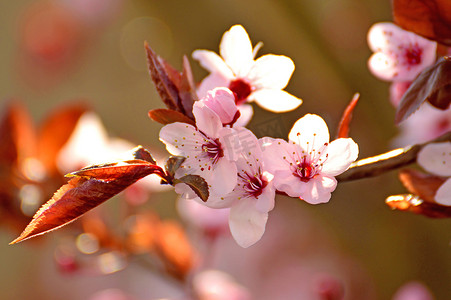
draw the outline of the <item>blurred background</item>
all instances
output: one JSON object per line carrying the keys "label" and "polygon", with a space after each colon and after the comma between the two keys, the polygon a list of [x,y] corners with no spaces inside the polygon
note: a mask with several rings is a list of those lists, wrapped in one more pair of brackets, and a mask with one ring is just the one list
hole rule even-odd
{"label": "blurred background", "polygon": [[[269,119],[279,125],[272,136],[285,137],[294,122],[306,113],[320,114],[326,121],[333,135],[344,108],[355,92],[362,94],[351,126],[351,136],[360,145],[360,158],[374,155],[390,149],[390,141],[399,133],[393,122],[394,110],[388,99],[388,84],[373,77],[367,69],[367,60],[370,55],[365,35],[372,23],[391,20],[390,1],[326,0],[322,1],[302,0],[193,0],[189,1],[117,0],[22,0],[2,2],[0,12],[0,32],[2,39],[0,54],[0,110],[9,99],[20,99],[29,110],[36,124],[40,123],[51,110],[66,103],[81,100],[90,105],[100,117],[110,134],[161,152],[165,147],[157,140],[161,125],[153,122],[147,116],[147,110],[163,107],[148,74],[143,42],[147,40],[153,50],[181,71],[183,54],[189,57],[195,49],[208,49],[217,52],[222,34],[234,24],[242,24],[248,32],[254,45],[261,40],[264,44],[259,55],[270,53],[287,55],[295,61],[296,69],[286,90],[305,101],[297,110],[278,116],[254,106],[255,115],[248,128],[262,133]],[[406,192],[398,182],[396,171],[378,177],[340,184],[328,205],[311,206],[296,199],[277,197],[275,210],[270,213],[267,229],[268,233],[255,248],[270,249],[275,241],[270,238],[282,234],[294,244],[291,249],[281,248],[300,260],[292,264],[324,264],[338,255],[341,262],[334,267],[353,269],[350,281],[354,286],[346,299],[390,299],[400,286],[412,280],[420,281],[427,286],[438,299],[448,299],[451,295],[449,284],[451,277],[450,220],[435,220],[411,214],[391,211],[384,203],[386,196]],[[135,299],[155,299],[177,295],[174,287],[144,269],[132,265],[119,272],[103,276],[59,273],[53,259],[55,246],[64,233],[51,233],[39,241],[7,246],[19,233],[0,228],[0,299],[88,299],[108,288],[120,289]],[[216,265],[226,269],[241,283],[258,289],[259,282],[249,283],[249,275],[232,264],[246,255],[247,250],[228,245],[232,250],[224,251],[224,260],[216,256]],[[177,218],[173,190],[153,195],[147,204],[164,217]],[[208,73],[190,59],[196,80],[200,80]],[[108,203],[113,213],[120,204],[115,199]],[[326,255],[313,254],[319,246]],[[117,295],[98,299],[118,299]]]}

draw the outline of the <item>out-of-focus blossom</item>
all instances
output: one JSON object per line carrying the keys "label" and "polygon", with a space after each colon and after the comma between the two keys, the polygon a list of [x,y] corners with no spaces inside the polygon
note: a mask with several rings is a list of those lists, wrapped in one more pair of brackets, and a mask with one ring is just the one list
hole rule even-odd
{"label": "out-of-focus blossom", "polygon": [[[178,122],[166,125],[160,131],[160,140],[166,144],[166,148],[171,154],[184,156],[186,159],[182,165],[176,172],[175,176],[178,178],[188,174],[194,174],[203,177],[209,185],[210,189],[210,194],[224,195],[232,191],[236,184],[237,179],[235,162],[236,158],[234,144],[230,142],[229,138],[234,136],[234,129],[223,127],[221,120],[216,113],[207,106],[203,105],[201,101],[197,101],[194,105],[193,112],[196,122],[196,127],[185,123]],[[184,184],[177,184],[176,188],[176,192],[181,193],[185,197],[191,198],[190,191],[188,187]]]}
{"label": "out-of-focus blossom", "polygon": [[193,285],[194,291],[199,300],[250,300],[251,296],[245,287],[236,282],[229,274],[218,270],[206,270],[197,274],[193,279]]}
{"label": "out-of-focus blossom", "polygon": [[411,81],[428,66],[432,65],[436,58],[436,42],[431,41],[419,36],[412,32],[406,31],[394,24],[387,22],[373,24],[369,31],[367,38],[369,47],[374,53],[370,58],[368,64],[370,71],[377,77],[382,80],[391,81]]}
{"label": "out-of-focus blossom", "polygon": [[[427,145],[418,153],[417,160],[418,164],[424,169],[429,172],[436,175],[450,177],[451,175],[451,142],[445,142],[441,143],[435,143]],[[435,195],[434,200],[438,203],[444,205],[451,206],[451,177],[440,186]]]}
{"label": "out-of-focus blossom", "polygon": [[264,147],[264,153],[269,172],[274,175],[274,184],[277,189],[284,192],[292,197],[299,197],[309,203],[315,204],[328,202],[331,196],[331,192],[335,190],[337,183],[335,177],[348,169],[351,163],[356,160],[359,152],[357,144],[350,138],[340,138],[329,143],[329,133],[327,125],[321,117],[313,114],[307,114],[295,123],[289,134],[289,142],[279,139],[274,139]]}
{"label": "out-of-focus blossom", "polygon": [[223,125],[231,124],[236,120],[238,109],[235,103],[235,98],[233,92],[226,88],[215,88],[212,90],[207,92],[207,94],[199,103],[200,105],[204,105],[208,107],[217,114],[221,121]]}
{"label": "out-of-focus blossom", "polygon": [[229,208],[217,209],[210,208],[205,205],[193,200],[189,199],[178,199],[177,204],[177,209],[181,217],[185,220],[190,224],[193,224],[196,228],[204,233],[208,236],[212,237],[229,231],[228,222],[230,210]]}
{"label": "out-of-focus blossom", "polygon": [[[133,159],[130,150],[136,146],[130,142],[123,139],[111,137],[109,136],[100,119],[94,112],[89,112],[82,115],[70,138],[60,151],[57,158],[57,164],[61,173],[65,174],[89,165],[107,163],[117,160],[122,160]],[[169,188],[160,184],[160,179],[156,176],[147,176],[136,183],[124,191],[127,201],[131,204],[141,204],[147,200],[149,191],[158,191]]]}
{"label": "out-of-focus blossom", "polygon": [[399,104],[403,96],[409,87],[410,87],[411,83],[410,81],[403,81],[399,82],[393,82],[390,86],[390,101],[392,105],[396,108]]}
{"label": "out-of-focus blossom", "polygon": [[392,300],[434,300],[434,296],[433,296],[425,285],[419,282],[412,281],[414,282],[411,282],[407,283],[400,287],[393,297]]}
{"label": "out-of-focus blossom", "polygon": [[293,110],[301,104],[302,100],[282,90],[287,86],[295,67],[293,61],[286,56],[269,54],[254,60],[261,43],[254,48],[246,31],[241,25],[234,25],[223,36],[220,45],[220,55],[208,50],[197,50],[193,52],[193,58],[199,61],[202,66],[211,73],[201,83],[198,90],[198,94],[200,98],[204,97],[208,91],[216,87],[228,87],[235,95],[235,100],[240,110],[241,114],[238,124],[243,126],[248,123],[253,113],[251,107],[243,103],[254,101],[263,108],[275,112],[284,112]]}
{"label": "out-of-focus blossom", "polygon": [[60,0],[59,2],[69,10],[74,15],[81,19],[85,23],[90,26],[100,25],[111,19],[114,15],[118,13],[122,4],[123,0]]}
{"label": "out-of-focus blossom", "polygon": [[422,104],[418,110],[407,119],[400,124],[400,133],[393,141],[393,145],[397,147],[401,147],[413,144],[422,143],[438,137],[443,134],[451,130],[451,108],[446,110],[441,110],[434,107],[427,102]]}

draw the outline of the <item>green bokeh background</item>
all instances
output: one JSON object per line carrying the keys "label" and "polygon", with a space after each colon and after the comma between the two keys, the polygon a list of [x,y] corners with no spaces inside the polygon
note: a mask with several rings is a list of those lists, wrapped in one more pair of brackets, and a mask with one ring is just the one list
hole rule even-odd
{"label": "green bokeh background", "polygon": [[[369,73],[366,63],[370,53],[366,43],[366,34],[372,23],[392,20],[389,1],[326,0],[322,1],[304,0],[217,0],[167,1],[137,0],[125,1],[119,15],[105,27],[83,56],[78,65],[55,85],[45,88],[32,87],[21,78],[16,68],[20,21],[24,11],[33,1],[3,1],[0,5],[0,34],[2,38],[0,53],[0,99],[19,98],[26,104],[38,123],[52,108],[75,99],[87,99],[98,113],[111,133],[137,143],[164,149],[157,139],[160,126],[147,118],[147,110],[163,106],[147,74],[143,40],[147,40],[154,50],[176,67],[181,68],[182,56],[200,48],[217,51],[221,35],[234,24],[242,24],[248,32],[254,44],[263,40],[264,46],[259,53],[285,54],[293,59],[297,68],[286,90],[304,100],[304,105],[280,118],[255,106],[255,117],[249,127],[254,129],[267,119],[277,117],[287,132],[297,119],[307,113],[318,113],[325,119],[333,133],[342,111],[355,92],[361,93],[361,100],[354,114],[351,135],[360,145],[360,157],[371,156],[390,149],[389,143],[398,131],[393,123],[394,111],[388,100],[388,84],[378,80]],[[361,264],[374,282],[378,299],[389,299],[399,286],[410,280],[420,280],[428,286],[438,299],[449,299],[451,274],[450,220],[430,220],[420,216],[390,211],[383,201],[387,196],[405,192],[397,180],[396,172],[374,178],[341,184],[327,205],[311,206],[291,200],[294,204],[289,208],[285,206],[276,209],[303,209],[315,216],[336,238],[343,249]],[[41,251],[26,243],[14,246],[7,245],[14,237],[10,231],[2,230],[0,234],[0,299],[62,299],[61,295],[54,296],[34,282],[40,268],[52,267],[50,246]],[[173,216],[173,193],[166,193],[156,206],[163,215]],[[200,81],[207,73],[191,60],[196,79]]]}

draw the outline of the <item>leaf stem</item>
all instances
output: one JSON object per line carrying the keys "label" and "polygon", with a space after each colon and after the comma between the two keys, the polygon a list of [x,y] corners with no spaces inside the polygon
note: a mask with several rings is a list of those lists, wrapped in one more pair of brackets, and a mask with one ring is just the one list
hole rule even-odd
{"label": "leaf stem", "polygon": [[451,131],[450,131],[433,140],[423,143],[396,149],[375,156],[362,159],[353,163],[347,171],[336,177],[339,182],[350,181],[365,178],[377,176],[387,172],[410,164],[415,162],[418,152],[425,146],[432,143],[451,141]]}

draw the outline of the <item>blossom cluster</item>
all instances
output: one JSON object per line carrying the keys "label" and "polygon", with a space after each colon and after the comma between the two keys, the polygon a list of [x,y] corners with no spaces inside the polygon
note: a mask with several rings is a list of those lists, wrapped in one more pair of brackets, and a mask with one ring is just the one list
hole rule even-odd
{"label": "blossom cluster", "polygon": [[230,208],[229,221],[230,230],[237,243],[243,247],[249,247],[259,240],[264,232],[269,212],[274,208],[276,191],[300,198],[308,203],[315,204],[328,202],[337,185],[336,176],[345,171],[358,156],[358,145],[350,138],[341,138],[331,142],[327,125],[319,115],[307,114],[295,123],[288,136],[288,141],[266,137],[258,139],[252,131],[242,126],[250,120],[249,109],[250,105],[244,103],[253,101],[270,110],[280,112],[294,109],[301,104],[301,100],[281,90],[286,86],[294,68],[293,62],[286,56],[266,55],[254,60],[255,53],[258,48],[253,51],[249,38],[243,27],[236,25],[223,35],[221,43],[221,57],[211,51],[197,50],[192,55],[212,73],[204,79],[198,90],[200,100],[195,102],[192,110],[195,120],[195,125],[179,122],[166,125],[160,130],[160,140],[164,143],[171,154],[187,158],[175,174],[175,179],[192,174],[200,176],[208,183],[209,195],[205,203],[186,183],[179,183],[175,185],[176,192],[181,194],[181,198],[200,203],[212,208]]}
{"label": "blossom cluster", "polygon": [[[433,65],[437,58],[437,42],[429,40],[409,31],[403,29],[392,23],[385,22],[374,24],[368,32],[368,44],[373,53],[368,62],[370,72],[380,79],[391,82],[390,97],[393,106],[398,107],[404,95],[409,89],[415,79],[427,68]],[[392,141],[395,146],[404,146],[416,143],[422,143],[443,135],[451,129],[451,108],[441,110],[426,102],[410,117],[400,124],[401,134]],[[430,173],[438,176],[447,177],[451,176],[450,160],[451,154],[451,142],[435,143],[425,146],[419,153],[417,157],[417,163],[424,169]],[[437,190],[434,197],[435,202],[442,205],[451,205],[451,179],[448,178]]]}

